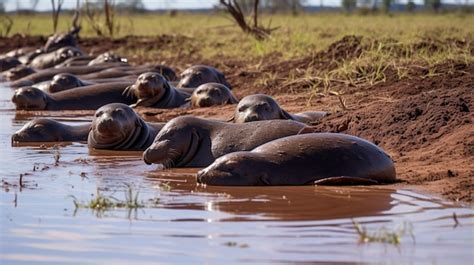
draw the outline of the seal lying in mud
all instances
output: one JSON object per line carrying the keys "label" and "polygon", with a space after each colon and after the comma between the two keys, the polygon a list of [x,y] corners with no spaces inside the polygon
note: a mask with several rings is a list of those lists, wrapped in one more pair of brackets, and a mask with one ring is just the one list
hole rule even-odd
{"label": "seal lying in mud", "polygon": [[170,121],[163,127],[150,147],[144,152],[143,157],[145,163],[149,164],[153,163],[162,164],[166,167],[202,167],[207,166],[212,163],[215,159],[228,153],[239,151],[250,150],[267,142],[286,136],[298,134],[306,125],[295,121],[283,120],[253,122],[255,123],[234,124],[217,121],[206,120],[190,116],[183,116],[175,118]]}
{"label": "seal lying in mud", "polygon": [[344,134],[326,133],[311,133],[302,135],[291,136],[275,140],[260,146],[249,152],[236,152],[221,157],[208,167],[198,172],[197,181],[204,184],[213,185],[246,186],[281,185],[305,185],[309,184],[326,185],[354,185],[359,184],[363,185],[393,182],[396,177],[395,168],[391,159],[382,149],[367,141],[357,137]]}
{"label": "seal lying in mud", "polygon": [[220,83],[226,86],[230,89],[232,89],[230,85],[227,81],[223,73],[213,67],[202,65],[195,65],[188,68],[182,72],[180,76],[180,80],[177,86],[179,88],[185,87],[192,88],[196,88],[201,85],[207,83],[215,82],[216,83]]}
{"label": "seal lying in mud", "polygon": [[12,143],[38,142],[63,142],[86,141],[90,128],[90,124],[71,126],[52,119],[39,118],[31,121],[27,123],[19,130],[12,135]]}
{"label": "seal lying in mud", "polygon": [[113,103],[104,106],[98,109],[95,114],[88,137],[88,147],[94,149],[119,150],[142,151],[149,147],[152,143],[158,132],[165,124],[148,124],[141,119],[129,106],[123,104]]}
{"label": "seal lying in mud", "polygon": [[14,81],[22,78],[32,74],[36,72],[34,69],[28,66],[24,65],[19,65],[6,71],[2,73],[6,80],[10,81]]}
{"label": "seal lying in mud", "polygon": [[201,85],[193,91],[190,99],[192,107],[208,107],[216,105],[233,104],[237,104],[238,101],[233,94],[229,88],[222,84],[218,83],[208,83]]}
{"label": "seal lying in mud", "polygon": [[134,96],[138,99],[137,103],[130,106],[135,107],[141,106],[143,107],[164,108],[176,108],[186,104],[186,99],[190,97],[190,95],[184,92],[178,90],[171,86],[163,76],[158,73],[148,72],[140,75],[134,84],[126,88],[123,95]]}
{"label": "seal lying in mud", "polygon": [[19,79],[9,85],[13,88],[16,88],[26,86],[30,86],[40,82],[47,81],[51,80],[56,74],[67,73],[77,75],[82,75],[96,72],[101,71],[109,67],[105,65],[101,65],[99,66],[75,66],[59,68],[53,68],[41,70],[39,71]]}
{"label": "seal lying in mud", "polygon": [[106,104],[113,103],[118,103],[131,104],[135,102],[136,98],[122,95],[125,88],[131,84],[131,82],[119,82],[115,83],[107,83],[75,88],[53,94],[49,94],[37,88],[31,87],[18,88],[12,98],[17,110],[95,110]]}
{"label": "seal lying in mud", "polygon": [[38,88],[39,88],[44,91],[50,93],[55,93],[59,92],[73,88],[91,85],[93,85],[93,83],[85,82],[81,81],[77,76],[70,74],[56,74],[51,81],[52,82],[47,82],[43,85],[38,86],[34,85]]}
{"label": "seal lying in mud", "polygon": [[327,115],[327,113],[322,111],[311,111],[294,114],[289,113],[280,107],[276,101],[272,97],[262,94],[257,94],[244,97],[239,103],[236,108],[233,118],[229,120],[235,123],[242,123],[263,120],[286,119],[299,121],[308,124],[319,120]]}
{"label": "seal lying in mud", "polygon": [[31,66],[37,69],[44,69],[49,68],[61,63],[70,58],[75,57],[83,56],[82,51],[74,47],[69,46],[67,47],[63,47],[57,50],[47,53],[41,54],[36,57],[31,61],[30,66]]}

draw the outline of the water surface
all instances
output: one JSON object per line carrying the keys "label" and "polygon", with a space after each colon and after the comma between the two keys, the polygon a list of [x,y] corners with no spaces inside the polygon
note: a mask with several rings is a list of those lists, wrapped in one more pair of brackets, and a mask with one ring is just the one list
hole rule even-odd
{"label": "water surface", "polygon": [[[197,169],[182,169],[164,170],[144,164],[137,154],[89,154],[86,144],[76,143],[55,147],[25,146],[12,148],[10,136],[32,117],[30,113],[16,113],[10,101],[12,90],[0,86],[0,169],[2,189],[0,193],[0,264],[131,264],[182,263],[266,263],[333,262],[341,264],[366,263],[401,264],[468,264],[473,262],[474,224],[474,211],[458,204],[406,190],[396,190],[389,187],[207,187],[197,185],[194,176]],[[86,209],[75,209],[72,196],[85,203],[98,193],[122,200],[129,186],[139,193],[139,198],[147,207],[135,210],[117,209],[99,212]],[[392,230],[402,226],[410,227],[413,237],[408,234],[402,236],[399,246],[381,243],[361,244],[353,224],[354,220],[370,231],[379,231],[383,227]],[[38,116],[58,117],[71,124],[78,124],[91,119],[91,112],[73,113],[34,113]],[[19,187],[19,174],[23,174],[23,188]],[[55,157],[59,152],[60,158],[56,165]]]}

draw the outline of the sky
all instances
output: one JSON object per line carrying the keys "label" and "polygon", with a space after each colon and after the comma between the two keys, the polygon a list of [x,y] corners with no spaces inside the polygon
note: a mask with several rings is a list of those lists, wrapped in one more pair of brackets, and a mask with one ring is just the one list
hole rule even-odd
{"label": "sky", "polygon": [[[211,8],[220,1],[216,0],[142,0],[142,1],[147,9],[188,9],[207,8]],[[31,0],[2,0],[7,3],[5,4],[6,10],[9,11],[16,10],[17,4],[24,8],[31,8]],[[342,0],[305,0],[308,5],[320,5],[320,2],[323,1],[324,6],[339,6]],[[39,0],[37,10],[42,11],[51,10],[51,0]],[[76,0],[64,0],[63,8],[68,9],[74,8],[76,4]],[[466,0],[442,0],[443,2],[448,3],[464,3]],[[423,0],[415,0],[414,2],[418,4],[422,4]],[[398,2],[402,3],[406,3],[407,0],[399,0]],[[474,0],[467,0],[471,5],[474,1]]]}

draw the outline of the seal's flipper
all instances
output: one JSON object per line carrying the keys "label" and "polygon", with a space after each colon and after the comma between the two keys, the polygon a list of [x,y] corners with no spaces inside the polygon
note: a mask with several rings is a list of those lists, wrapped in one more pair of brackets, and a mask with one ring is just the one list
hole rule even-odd
{"label": "seal's flipper", "polygon": [[336,186],[355,185],[375,185],[380,183],[376,181],[369,179],[353,177],[345,176],[340,176],[336,177],[332,177],[326,178],[319,180],[314,181],[314,185]]}

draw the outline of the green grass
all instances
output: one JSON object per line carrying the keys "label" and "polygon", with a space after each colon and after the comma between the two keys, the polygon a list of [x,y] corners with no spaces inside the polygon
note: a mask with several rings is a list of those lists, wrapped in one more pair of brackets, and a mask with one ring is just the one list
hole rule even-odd
{"label": "green grass", "polygon": [[364,227],[354,220],[352,220],[353,225],[356,232],[359,238],[359,243],[383,243],[395,245],[399,245],[401,242],[403,237],[407,235],[411,236],[413,242],[415,241],[414,236],[412,232],[412,225],[409,223],[405,223],[400,227],[394,229],[390,229],[383,227],[373,231],[369,231],[366,227]]}
{"label": "green grass", "polygon": [[[469,27],[474,15],[444,14],[396,14],[392,16],[380,15],[370,15],[366,16],[322,13],[312,14],[303,14],[295,17],[290,15],[264,15],[261,19],[263,26],[271,23],[272,27],[279,27],[268,40],[258,41],[243,33],[226,14],[194,14],[180,13],[174,17],[164,14],[153,14],[122,16],[116,17],[120,29],[114,37],[118,38],[128,35],[153,36],[166,35],[181,35],[191,38],[155,49],[140,48],[130,49],[126,47],[116,51],[125,57],[166,59],[178,56],[182,58],[202,58],[215,61],[217,65],[222,64],[226,58],[237,59],[246,62],[248,68],[259,73],[254,85],[261,87],[275,86],[288,88],[290,93],[295,85],[303,84],[316,93],[326,93],[337,85],[370,86],[386,81],[386,69],[394,69],[399,79],[407,78],[414,67],[423,67],[427,69],[426,77],[437,76],[436,66],[447,61],[463,62],[470,65],[474,60],[471,50],[474,44],[474,27]],[[285,75],[271,71],[261,71],[260,66],[294,58],[309,56],[325,50],[333,43],[348,35],[362,36],[363,51],[359,56],[346,60],[335,61],[336,67],[328,68],[320,68],[310,65],[303,69],[289,69]],[[12,16],[14,23],[11,35],[16,33],[38,35],[48,35],[52,33],[52,24],[50,16],[46,14]],[[95,35],[87,20],[83,18],[81,37],[94,37]],[[59,24],[60,31],[65,31],[70,28],[71,16],[62,15]],[[433,50],[431,44],[438,46]],[[426,48],[419,44],[427,44]]]}

